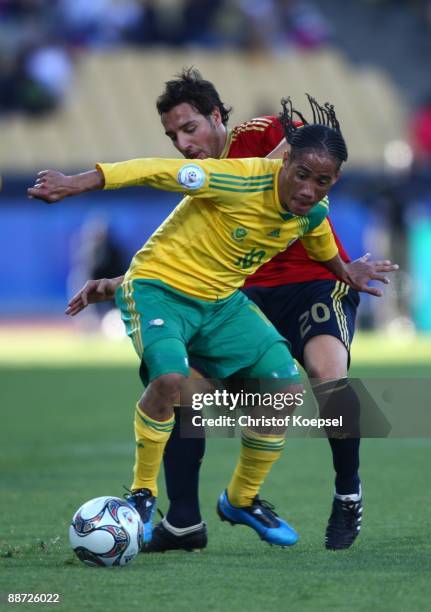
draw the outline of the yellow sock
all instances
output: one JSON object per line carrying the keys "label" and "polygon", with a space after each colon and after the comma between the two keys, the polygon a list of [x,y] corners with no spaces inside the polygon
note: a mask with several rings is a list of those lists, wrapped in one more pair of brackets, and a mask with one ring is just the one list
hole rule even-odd
{"label": "yellow sock", "polygon": [[135,430],[136,448],[133,483],[131,487],[132,491],[142,488],[146,488],[150,490],[155,497],[158,492],[157,483],[157,479],[165,447],[174,426],[175,420],[174,415],[166,421],[156,421],[143,412],[137,403],[136,408],[134,426]]}
{"label": "yellow sock", "polygon": [[248,431],[243,431],[242,437],[240,457],[227,490],[229,502],[233,505],[239,507],[243,507],[250,506],[254,498],[257,494],[267,475],[275,462],[280,456],[285,444],[285,437],[268,436],[264,436]]}

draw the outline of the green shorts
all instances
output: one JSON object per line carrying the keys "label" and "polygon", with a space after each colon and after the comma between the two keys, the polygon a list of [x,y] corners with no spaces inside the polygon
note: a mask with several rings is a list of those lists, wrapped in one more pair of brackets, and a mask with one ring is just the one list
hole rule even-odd
{"label": "green shorts", "polygon": [[208,302],[188,296],[159,281],[138,279],[124,283],[116,292],[116,302],[121,311],[127,333],[132,340],[136,351],[143,363],[143,379],[149,381],[163,374],[174,372],[189,375],[188,356],[193,356],[203,363],[207,374],[211,378],[226,378],[239,371],[254,366],[273,344],[282,342],[289,367],[294,364],[285,341],[255,304],[238,290],[227,298],[212,302]]}

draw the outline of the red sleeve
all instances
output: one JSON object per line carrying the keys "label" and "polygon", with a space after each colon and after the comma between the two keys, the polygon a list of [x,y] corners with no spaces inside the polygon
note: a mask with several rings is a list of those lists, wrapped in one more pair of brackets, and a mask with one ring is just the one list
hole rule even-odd
{"label": "red sleeve", "polygon": [[251,120],[241,124],[233,129],[231,135],[231,142],[226,157],[233,158],[258,157],[266,157],[280,142],[284,137],[284,131],[277,117],[273,116],[263,116]]}

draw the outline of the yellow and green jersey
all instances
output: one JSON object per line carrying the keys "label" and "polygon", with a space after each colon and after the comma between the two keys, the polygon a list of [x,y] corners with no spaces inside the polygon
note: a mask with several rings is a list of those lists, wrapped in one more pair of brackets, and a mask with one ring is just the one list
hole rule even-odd
{"label": "yellow and green jersey", "polygon": [[148,185],[162,190],[183,192],[187,195],[136,254],[126,274],[126,281],[140,278],[160,280],[174,288],[191,296],[210,301],[224,298],[243,285],[246,277],[297,239],[301,239],[310,257],[319,261],[329,260],[337,254],[338,250],[329,225],[325,218],[328,212],[328,202],[326,198],[314,206],[306,216],[295,216],[282,207],[278,196],[277,181],[283,161],[257,158],[239,159],[174,160],[149,158],[111,164],[97,164],[105,179],[105,190],[129,186]]}

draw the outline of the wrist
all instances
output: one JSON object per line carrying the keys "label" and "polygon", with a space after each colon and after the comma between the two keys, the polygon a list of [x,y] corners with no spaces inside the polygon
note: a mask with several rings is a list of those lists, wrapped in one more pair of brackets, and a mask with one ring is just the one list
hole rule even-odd
{"label": "wrist", "polygon": [[67,187],[69,191],[69,195],[77,195],[86,192],[96,190],[103,189],[104,185],[104,178],[102,173],[97,170],[94,170],[74,175],[67,176]]}
{"label": "wrist", "polygon": [[340,279],[343,282],[353,287],[357,285],[356,284],[351,274],[350,273],[349,265],[348,263],[344,263],[343,265],[342,272]]}

